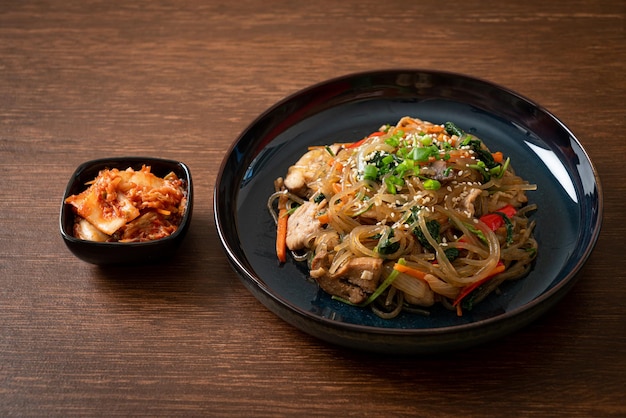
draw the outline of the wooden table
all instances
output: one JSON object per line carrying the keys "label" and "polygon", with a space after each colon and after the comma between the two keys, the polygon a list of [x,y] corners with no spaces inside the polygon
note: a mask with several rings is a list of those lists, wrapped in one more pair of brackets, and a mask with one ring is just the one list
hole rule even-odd
{"label": "wooden table", "polygon": [[[534,0],[503,2],[427,1],[214,2],[161,0],[137,2],[83,0],[58,2],[10,1],[0,2],[0,154],[2,181],[0,208],[0,416],[136,415],[497,416],[626,416],[626,308],[624,170],[626,118],[626,48],[624,3],[619,1],[579,0],[563,3]],[[605,214],[602,234],[574,289],[550,313],[520,331],[495,342],[454,354],[400,358],[362,353],[331,346],[293,328],[268,311],[240,283],[220,247],[213,220],[212,194],[219,165],[228,147],[254,118],[281,98],[314,83],[351,72],[400,67],[415,67],[459,72],[502,84],[536,101],[558,116],[579,138],[596,165],[604,187]],[[159,266],[102,269],[78,260],[64,246],[57,227],[62,193],[73,170],[85,160],[119,155],[147,155],[185,161],[194,175],[196,198],[192,227],[176,258]]]}

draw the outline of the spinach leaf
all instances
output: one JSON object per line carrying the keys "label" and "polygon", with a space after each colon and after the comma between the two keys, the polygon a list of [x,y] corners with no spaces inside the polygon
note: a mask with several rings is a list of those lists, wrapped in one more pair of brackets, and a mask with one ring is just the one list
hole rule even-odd
{"label": "spinach leaf", "polygon": [[[426,221],[426,226],[428,231],[432,237],[435,241],[439,242],[440,238],[440,223],[435,220]],[[413,234],[423,247],[431,251],[434,251],[434,249],[427,240],[425,235],[421,228],[418,226],[413,229]]]}

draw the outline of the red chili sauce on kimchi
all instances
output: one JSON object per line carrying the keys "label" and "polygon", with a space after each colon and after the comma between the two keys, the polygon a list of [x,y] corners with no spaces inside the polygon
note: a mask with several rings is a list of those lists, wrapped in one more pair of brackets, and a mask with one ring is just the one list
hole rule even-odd
{"label": "red chili sauce on kimchi", "polygon": [[70,196],[64,201],[72,206],[76,216],[73,231],[74,237],[85,240],[103,242],[139,242],[155,240],[169,236],[177,230],[187,206],[187,198],[183,181],[172,172],[161,178],[153,174],[150,167],[144,165],[138,172],[130,168],[125,170],[111,169],[101,170],[96,178],[88,183],[89,187],[79,194]]}

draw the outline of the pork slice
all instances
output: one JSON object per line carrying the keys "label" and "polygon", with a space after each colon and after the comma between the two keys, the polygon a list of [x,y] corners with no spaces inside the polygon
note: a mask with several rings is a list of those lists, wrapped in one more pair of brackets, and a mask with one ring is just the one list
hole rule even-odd
{"label": "pork slice", "polygon": [[473,217],[475,213],[475,207],[474,203],[478,197],[482,194],[482,190],[472,188],[464,197],[459,203],[458,210],[464,213],[469,217]]}
{"label": "pork slice", "polygon": [[374,292],[378,286],[382,272],[383,260],[378,258],[366,257],[357,257],[351,259],[335,272],[333,276],[337,278],[346,280],[350,283],[359,287],[368,293]]}
{"label": "pork slice", "polygon": [[313,202],[305,202],[300,206],[289,216],[288,221],[286,243],[288,248],[293,251],[309,247],[310,244],[316,233],[323,229],[319,222],[315,217],[318,205]]}
{"label": "pork slice", "polygon": [[365,301],[368,295],[363,289],[355,285],[339,279],[330,274],[329,271],[323,268],[320,268],[316,270],[311,270],[310,274],[324,291],[332,295],[340,297],[349,301],[355,304],[359,304]]}

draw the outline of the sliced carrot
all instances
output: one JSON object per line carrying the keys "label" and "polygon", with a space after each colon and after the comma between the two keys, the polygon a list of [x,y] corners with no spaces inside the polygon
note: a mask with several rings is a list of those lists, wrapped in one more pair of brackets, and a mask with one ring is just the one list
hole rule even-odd
{"label": "sliced carrot", "polygon": [[455,163],[464,158],[469,158],[470,156],[469,152],[467,150],[463,150],[455,149],[456,150],[452,150],[448,153],[450,157],[447,161],[450,163]]}
{"label": "sliced carrot", "polygon": [[430,134],[433,133],[439,133],[444,131],[444,127],[437,125],[431,125],[426,129],[426,133]]}
{"label": "sliced carrot", "polygon": [[336,158],[331,158],[328,162],[328,166],[340,172],[342,172],[344,168],[343,164],[335,159]]}
{"label": "sliced carrot", "polygon": [[329,212],[325,212],[323,213],[317,217],[317,218],[321,225],[325,225],[329,223],[330,221],[330,217],[328,213]]}
{"label": "sliced carrot", "polygon": [[284,195],[279,197],[279,209],[277,225],[276,250],[278,260],[282,263],[286,262],[287,254],[287,248],[286,243],[288,220],[287,200],[287,196]]}
{"label": "sliced carrot", "polygon": [[492,156],[495,162],[501,164],[503,161],[504,160],[503,153],[499,151],[492,153]]}
{"label": "sliced carrot", "polygon": [[404,264],[395,263],[393,268],[398,271],[402,273],[404,273],[416,278],[426,281],[425,279],[426,273],[417,269],[408,266]]}

